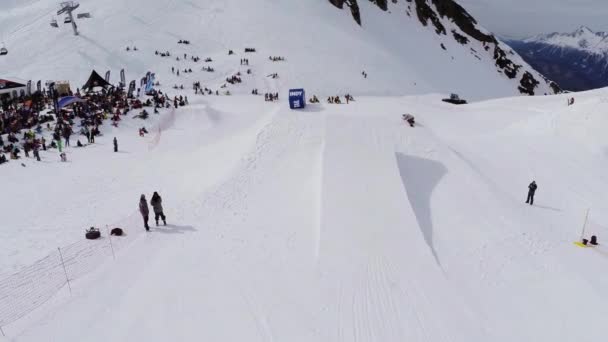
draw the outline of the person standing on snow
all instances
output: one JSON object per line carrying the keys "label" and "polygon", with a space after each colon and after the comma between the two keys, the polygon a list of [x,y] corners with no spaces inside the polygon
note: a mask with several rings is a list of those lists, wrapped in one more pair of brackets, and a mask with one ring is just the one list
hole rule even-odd
{"label": "person standing on snow", "polygon": [[143,218],[146,231],[149,231],[148,219],[149,217],[149,208],[144,194],[142,194],[140,198],[139,207],[140,212]]}
{"label": "person standing on snow", "polygon": [[113,142],[114,148],[114,152],[118,152],[118,144],[117,139],[118,138],[114,137]]}
{"label": "person standing on snow", "polygon": [[156,192],[154,192],[150,202],[153,208],[154,214],[155,212],[155,219],[157,227],[159,224],[159,217],[162,218],[164,224],[166,227],[166,218],[163,212],[162,201],[162,199],[160,195]]}
{"label": "person standing on snow", "polygon": [[534,180],[532,183],[530,183],[528,188],[529,188],[527,199],[526,203],[532,205],[533,205],[535,192],[537,189],[537,185]]}

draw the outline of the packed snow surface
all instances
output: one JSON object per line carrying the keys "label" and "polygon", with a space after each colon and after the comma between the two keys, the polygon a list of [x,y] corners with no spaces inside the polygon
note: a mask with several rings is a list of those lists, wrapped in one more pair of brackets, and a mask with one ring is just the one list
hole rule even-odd
{"label": "packed snow surface", "polygon": [[[174,125],[165,131],[155,149],[144,141],[129,141],[127,131],[117,132],[126,153],[114,155],[105,137],[94,150],[72,154],[72,163],[61,164],[52,160],[23,169],[15,162],[1,170],[17,184],[38,188],[34,214],[10,210],[4,219],[35,216],[76,222],[81,215],[118,220],[135,210],[139,192],[161,191],[170,225],[145,233],[138,219],[123,228],[137,236],[132,245],[92,274],[73,283],[74,296],[62,295],[33,314],[6,329],[20,341],[80,341],[85,334],[89,341],[175,340],[416,341],[549,341],[594,340],[606,333],[607,308],[605,267],[608,261],[605,248],[583,249],[572,244],[579,237],[586,208],[593,208],[588,232],[605,237],[605,199],[606,137],[602,129],[608,93],[603,90],[579,96],[576,107],[567,107],[563,97],[505,99],[460,107],[441,103],[438,96],[388,98],[362,97],[348,105],[312,105],[303,111],[291,111],[283,104],[267,104],[254,97],[238,96],[203,100],[177,112]],[[3,250],[30,243],[53,246],[42,231],[3,233]],[[535,206],[524,205],[527,184],[534,178],[539,185]],[[53,226],[54,232],[74,239],[82,235],[79,227]],[[399,118],[404,111],[415,114],[419,124],[412,129]],[[26,203],[6,182],[15,199],[2,203],[12,209]],[[63,199],[70,210],[58,211],[43,204],[61,205]],[[91,181],[74,184],[84,172]],[[69,186],[54,185],[64,176]]]}
{"label": "packed snow surface", "polygon": [[[93,12],[109,29],[130,16],[138,49],[154,67],[163,90],[174,96],[173,84],[185,84],[191,105],[151,116],[149,122],[128,118],[117,127],[105,126],[95,144],[81,149],[67,148],[69,163],[61,163],[56,153],[42,153],[42,163],[28,159],[1,165],[0,279],[67,244],[83,239],[84,228],[117,223],[126,231],[130,243],[80,277],[71,280],[71,296],[65,287],[43,306],[3,328],[7,341],[470,341],[600,341],[608,332],[608,274],[608,250],[601,244],[607,235],[608,137],[605,133],[608,90],[576,94],[576,105],[567,106],[567,96],[504,98],[457,107],[440,101],[445,95],[383,96],[358,96],[349,104],[326,104],[324,96],[377,87],[379,94],[386,79],[365,82],[357,75],[342,80],[316,79],[306,72],[322,65],[344,66],[331,55],[323,56],[323,64],[288,55],[289,49],[255,43],[280,38],[282,32],[269,32],[266,40],[258,39],[245,28],[194,46],[175,46],[180,34],[167,30],[157,42],[137,37],[152,36],[162,20],[199,22],[201,31],[214,25],[211,17],[199,18],[195,1],[176,18],[170,10],[177,2],[166,2],[167,17],[152,19],[144,15],[161,4],[133,0],[128,13]],[[110,36],[101,44],[82,23],[82,40],[70,36],[67,26],[54,33],[82,47],[69,51],[41,40],[29,50],[9,41],[19,55],[0,65],[4,73],[8,64],[18,77],[61,77],[81,85],[92,68],[126,67],[131,77],[142,77],[148,66],[122,50],[133,43]],[[155,61],[154,49],[199,55],[208,47],[218,74],[175,77],[169,70],[175,60]],[[136,211],[139,195],[160,192],[169,224],[145,232]],[[188,85],[197,79],[216,90],[226,77],[249,68],[238,64],[242,57],[250,58],[253,76],[243,75],[244,84],[229,88],[235,96],[195,96]],[[299,111],[288,110],[287,88],[300,85],[313,88],[323,102]],[[586,236],[597,235],[601,246],[591,248],[576,247],[588,208]],[[282,100],[273,103],[245,93],[254,88],[278,92]],[[534,206],[524,204],[530,181],[539,183]],[[245,8],[231,25],[254,25]],[[44,50],[55,68],[31,62]],[[414,114],[417,124],[413,129],[402,121],[402,114]],[[287,1],[266,2],[265,10],[287,6]],[[286,63],[269,62],[267,55],[287,55]],[[219,12],[234,2],[209,1]],[[268,16],[291,27],[292,16]],[[46,1],[30,1],[29,9],[54,5]],[[136,133],[144,123],[152,132],[142,139]],[[242,47],[256,46],[258,54],[242,55]],[[40,20],[11,34],[32,32]],[[117,136],[120,153],[112,152],[112,137]],[[92,58],[90,66],[80,63],[83,54]],[[227,45],[234,46],[236,56],[226,56]],[[324,6],[326,1],[311,1],[312,6]],[[22,11],[16,2],[9,13]],[[379,62],[376,72],[388,74]],[[278,71],[280,79],[264,77]],[[138,31],[143,20],[150,28]],[[90,7],[102,2],[82,1]],[[427,91],[442,90],[428,84]],[[52,59],[65,56],[65,63]]]}

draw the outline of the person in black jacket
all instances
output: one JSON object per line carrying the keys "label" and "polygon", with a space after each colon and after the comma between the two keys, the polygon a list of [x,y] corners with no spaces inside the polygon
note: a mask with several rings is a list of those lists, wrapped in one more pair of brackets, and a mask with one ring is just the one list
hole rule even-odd
{"label": "person in black jacket", "polygon": [[166,218],[163,211],[162,203],[162,199],[160,195],[156,192],[154,192],[150,202],[153,208],[153,209],[155,216],[155,220],[157,227],[159,224],[159,217],[162,218],[164,224],[166,227]]}
{"label": "person in black jacket", "polygon": [[528,203],[531,205],[533,205],[535,192],[537,189],[537,185],[535,181],[532,181],[532,183],[530,183],[528,188],[529,188],[527,199],[526,203]]}
{"label": "person in black jacket", "polygon": [[149,216],[149,209],[147,201],[144,194],[142,194],[140,198],[139,206],[139,210],[142,216],[144,222],[144,226],[147,232],[149,230],[148,220]]}

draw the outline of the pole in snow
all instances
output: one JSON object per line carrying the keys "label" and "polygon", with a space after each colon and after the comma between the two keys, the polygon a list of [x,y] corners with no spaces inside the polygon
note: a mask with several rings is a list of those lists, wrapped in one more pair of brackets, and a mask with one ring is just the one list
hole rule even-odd
{"label": "pole in snow", "polygon": [[62,266],[64,270],[65,275],[67,284],[69,289],[70,295],[72,295],[72,292],[70,283],[66,268],[64,262],[60,247],[58,249],[62,265]]}
{"label": "pole in snow", "polygon": [[110,231],[108,226],[106,224],[106,228],[108,235],[109,242],[111,249],[114,261],[115,260],[116,260],[115,254],[114,250],[111,236]]}
{"label": "pole in snow", "polygon": [[586,228],[586,226],[588,221],[588,217],[590,210],[590,208],[588,208],[586,212],[584,223],[583,227],[582,228],[581,236],[579,241],[583,241]]}

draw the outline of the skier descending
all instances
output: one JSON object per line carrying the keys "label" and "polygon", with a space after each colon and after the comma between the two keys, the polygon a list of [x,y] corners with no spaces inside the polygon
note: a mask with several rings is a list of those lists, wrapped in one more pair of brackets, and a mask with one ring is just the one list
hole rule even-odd
{"label": "skier descending", "polygon": [[532,205],[533,205],[535,192],[537,189],[537,185],[535,181],[532,181],[532,183],[530,183],[528,188],[529,188],[527,199],[526,203]]}

